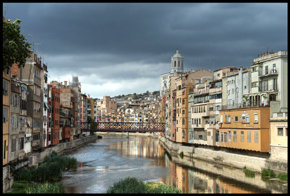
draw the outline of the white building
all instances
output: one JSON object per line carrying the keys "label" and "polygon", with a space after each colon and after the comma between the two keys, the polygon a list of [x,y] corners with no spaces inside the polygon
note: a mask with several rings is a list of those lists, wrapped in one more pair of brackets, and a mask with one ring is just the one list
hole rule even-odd
{"label": "white building", "polygon": [[243,103],[246,104],[245,100],[243,100],[243,95],[249,94],[250,90],[250,70],[248,69],[244,69],[241,67],[238,72],[239,73],[235,73],[229,76],[227,76],[226,81],[227,85],[226,86],[227,99],[226,104],[227,102],[227,108],[243,107]]}
{"label": "white building", "polygon": [[48,86],[47,79],[48,81],[47,70],[47,66],[45,65],[43,65],[43,71],[41,73],[41,77],[42,77],[41,81],[43,89],[43,123],[43,140],[42,147],[47,147],[48,145],[48,121],[49,123],[48,114],[48,109],[49,111],[48,102]]}
{"label": "white building", "polygon": [[160,97],[162,97],[164,96],[166,91],[169,89],[170,81],[170,76],[175,75],[178,73],[182,73],[184,70],[184,64],[183,66],[184,59],[180,54],[178,50],[177,50],[175,54],[172,56],[171,61],[171,72],[162,74],[160,76]]}
{"label": "white building", "polygon": [[251,87],[250,94],[247,96],[251,105],[257,106],[266,105],[270,105],[270,101],[276,101],[280,102],[279,110],[287,111],[288,105],[288,87],[287,89],[288,81],[288,51],[279,51],[275,53],[270,53],[268,52],[259,56],[259,57],[254,59],[253,64],[251,67]]}

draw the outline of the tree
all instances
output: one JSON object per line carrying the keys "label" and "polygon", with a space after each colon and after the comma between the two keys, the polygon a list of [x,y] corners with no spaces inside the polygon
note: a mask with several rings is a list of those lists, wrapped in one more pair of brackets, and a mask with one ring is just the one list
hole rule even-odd
{"label": "tree", "polygon": [[13,22],[9,20],[7,20],[3,21],[3,69],[4,71],[7,67],[9,69],[14,63],[18,63],[18,66],[24,66],[26,61],[26,58],[30,56],[31,53],[30,48],[31,44],[27,42],[25,37],[21,34],[20,30],[20,26],[21,20],[17,19]]}

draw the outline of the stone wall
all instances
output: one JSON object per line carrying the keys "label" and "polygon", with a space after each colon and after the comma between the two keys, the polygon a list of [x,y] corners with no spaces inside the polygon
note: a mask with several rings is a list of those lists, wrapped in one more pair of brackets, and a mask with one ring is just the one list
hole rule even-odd
{"label": "stone wall", "polygon": [[178,156],[182,151],[185,157],[187,157],[196,159],[206,161],[213,164],[218,164],[228,166],[233,168],[242,169],[246,166],[249,169],[260,173],[263,169],[268,168],[275,170],[279,169],[280,172],[284,172],[288,173],[287,169],[289,168],[284,166],[286,165],[281,163],[279,164],[273,161],[269,163],[269,159],[252,156],[243,155],[216,150],[187,146],[183,146],[180,144],[174,143],[170,141],[163,137],[158,137],[161,143],[170,154],[174,156]]}
{"label": "stone wall", "polygon": [[92,142],[96,140],[98,136],[94,135],[92,136],[85,137],[78,139],[76,139],[70,142],[60,143],[53,147],[47,148],[43,151],[44,152],[32,154],[31,157],[36,157],[33,159],[36,159],[33,164],[33,161],[30,161],[30,166],[37,164],[43,161],[45,157],[49,155],[54,151],[58,153],[59,154],[63,154],[68,153],[90,142]]}

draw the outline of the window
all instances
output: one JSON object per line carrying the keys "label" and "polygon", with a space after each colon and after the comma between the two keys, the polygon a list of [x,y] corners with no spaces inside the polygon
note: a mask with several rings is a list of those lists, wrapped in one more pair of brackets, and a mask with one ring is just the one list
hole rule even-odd
{"label": "window", "polygon": [[12,127],[13,128],[15,129],[18,128],[18,119],[16,114],[13,114],[12,117],[11,121]]}
{"label": "window", "polygon": [[202,135],[198,135],[199,140],[200,139],[203,139],[203,136]]}
{"label": "window", "polygon": [[254,142],[257,143],[259,142],[259,138],[258,131],[255,131],[254,134]]}
{"label": "window", "polygon": [[273,72],[276,73],[276,64],[273,64]]}
{"label": "window", "polygon": [[228,131],[228,141],[231,141],[231,131]]}
{"label": "window", "polygon": [[39,140],[40,138],[39,133],[34,135],[33,136],[33,140]]}
{"label": "window", "polygon": [[251,143],[251,131],[247,131],[247,142],[250,143]]}
{"label": "window", "polygon": [[5,80],[3,80],[3,96],[8,96],[8,82]]}
{"label": "window", "polygon": [[185,114],[185,110],[183,108],[182,113],[183,114]]}
{"label": "window", "polygon": [[225,122],[227,122],[227,115],[225,115]]}
{"label": "window", "polygon": [[266,91],[268,90],[268,80],[266,80],[262,82],[263,86],[263,90]]}
{"label": "window", "polygon": [[21,138],[20,139],[20,150],[24,149],[24,137],[23,137]]}
{"label": "window", "polygon": [[223,122],[223,115],[221,115],[220,120],[220,122]]}
{"label": "window", "polygon": [[250,123],[249,122],[249,114],[246,114],[246,122]]}
{"label": "window", "polygon": [[6,158],[6,140],[4,140],[4,156],[3,154],[5,160]]}
{"label": "window", "polygon": [[231,121],[230,114],[228,117],[228,121],[230,124]]}
{"label": "window", "polygon": [[268,74],[268,66],[265,66],[265,74]]}
{"label": "window", "polygon": [[237,123],[238,120],[238,116],[235,116],[235,120]]}
{"label": "window", "polygon": [[183,99],[182,102],[182,104],[185,104],[185,99]]}
{"label": "window", "polygon": [[241,131],[241,142],[244,142],[244,131]]}
{"label": "window", "polygon": [[283,128],[278,128],[278,136],[283,136]]}
{"label": "window", "polygon": [[277,90],[277,78],[274,78],[273,81],[273,90]]}
{"label": "window", "polygon": [[254,114],[254,123],[258,123],[258,114]]}
{"label": "window", "polygon": [[227,142],[227,132],[224,132],[224,142]]}
{"label": "window", "polygon": [[237,142],[237,132],[235,130],[233,133],[233,141],[236,142]]}
{"label": "window", "polygon": [[182,131],[182,138],[185,138],[185,132],[183,128]]}
{"label": "window", "polygon": [[12,147],[11,151],[14,152],[16,151],[16,139],[12,139]]}
{"label": "window", "polygon": [[219,134],[220,133],[216,132],[216,142],[219,142]]}
{"label": "window", "polygon": [[184,126],[185,122],[185,118],[182,118],[182,123]]}
{"label": "window", "polygon": [[3,114],[2,119],[3,123],[9,122],[8,121],[8,108],[5,108],[4,106],[3,110]]}
{"label": "window", "polygon": [[223,133],[221,133],[221,142],[223,142]]}

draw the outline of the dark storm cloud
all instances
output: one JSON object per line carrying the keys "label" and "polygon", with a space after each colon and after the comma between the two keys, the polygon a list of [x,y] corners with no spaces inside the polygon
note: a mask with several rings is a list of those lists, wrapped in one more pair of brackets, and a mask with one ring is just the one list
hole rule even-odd
{"label": "dark storm cloud", "polygon": [[[7,18],[15,19],[19,17],[22,21],[22,31],[28,39],[32,40],[28,34],[32,34],[34,43],[42,43],[38,47],[38,51],[45,59],[49,65],[51,72],[59,75],[73,73],[83,76],[89,72],[100,78],[99,82],[104,82],[105,79],[114,81],[123,79],[127,80],[141,78],[157,78],[154,83],[159,80],[159,74],[170,71],[170,61],[177,48],[184,57],[185,69],[195,69],[204,68],[214,70],[228,65],[249,66],[257,55],[268,50],[287,50],[287,3],[229,3],[148,3],[53,3],[6,3],[7,9]],[[159,84],[155,84],[156,90],[160,89]]]}

